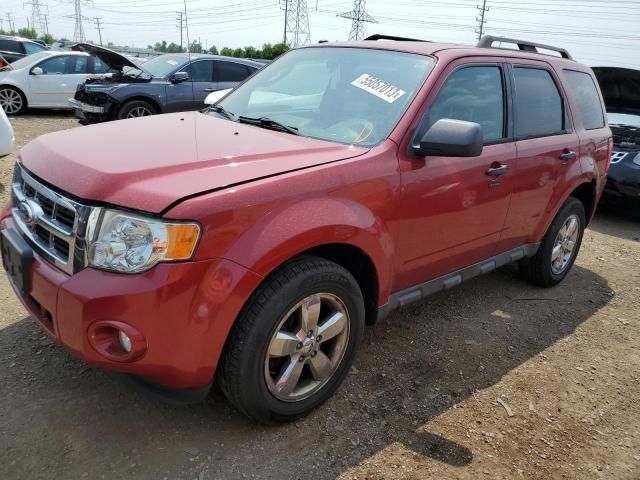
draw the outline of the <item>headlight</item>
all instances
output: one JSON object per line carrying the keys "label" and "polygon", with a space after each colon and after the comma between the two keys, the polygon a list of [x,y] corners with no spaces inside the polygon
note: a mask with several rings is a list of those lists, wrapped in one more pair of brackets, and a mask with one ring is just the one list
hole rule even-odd
{"label": "headlight", "polygon": [[640,153],[638,153],[633,160],[633,163],[639,166],[640,166]]}
{"label": "headlight", "polygon": [[200,233],[200,226],[194,223],[171,223],[150,217],[146,217],[120,212],[116,210],[103,210],[94,229],[96,233],[89,247],[88,254],[88,262],[90,266],[101,269],[120,272],[136,273],[148,270],[160,262],[167,261],[185,260],[191,258],[195,249]]}

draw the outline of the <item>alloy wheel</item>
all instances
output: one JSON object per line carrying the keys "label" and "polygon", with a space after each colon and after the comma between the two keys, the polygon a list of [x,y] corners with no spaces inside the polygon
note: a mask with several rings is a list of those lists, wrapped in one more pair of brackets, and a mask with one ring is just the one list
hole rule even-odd
{"label": "alloy wheel", "polygon": [[139,117],[148,116],[153,114],[148,108],[140,106],[138,106],[129,111],[126,117],[127,118],[134,118]]}
{"label": "alloy wheel", "polygon": [[264,362],[264,372],[266,383],[271,394],[282,401],[293,402],[304,400],[317,392],[333,377],[341,363],[348,345],[349,335],[349,315],[344,303],[335,295],[327,293],[317,293],[307,297],[298,303],[282,318],[269,343]]}
{"label": "alloy wheel", "polygon": [[9,115],[18,113],[22,109],[23,105],[23,100],[21,95],[16,91],[12,89],[6,88],[1,90],[0,91],[0,106],[4,109],[5,113]]}
{"label": "alloy wheel", "polygon": [[551,267],[554,274],[559,275],[563,273],[571,262],[576,245],[579,233],[580,220],[577,215],[573,214],[568,217],[559,231],[555,239],[551,257]]}

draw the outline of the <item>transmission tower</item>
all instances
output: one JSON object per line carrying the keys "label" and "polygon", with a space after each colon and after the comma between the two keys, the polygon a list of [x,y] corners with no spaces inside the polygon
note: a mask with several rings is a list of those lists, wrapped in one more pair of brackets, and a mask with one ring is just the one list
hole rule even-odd
{"label": "transmission tower", "polygon": [[39,0],[30,0],[29,2],[25,2],[25,5],[32,5],[31,13],[30,28],[38,33],[42,34],[46,33],[46,29],[44,16],[40,6],[46,7],[46,5],[41,5]]}
{"label": "transmission tower", "polygon": [[310,42],[310,29],[308,15],[307,4],[307,0],[284,0],[285,22],[284,43],[294,48],[306,45]]}
{"label": "transmission tower", "polygon": [[486,6],[487,0],[483,0],[481,8],[480,6],[475,7],[480,11],[480,16],[476,18],[477,23],[478,21],[478,26],[475,31],[478,35],[478,40],[479,42],[484,33],[484,27],[487,21],[484,17],[489,10],[491,8]]}
{"label": "transmission tower", "polygon": [[366,0],[354,0],[354,7],[352,11],[343,13],[336,16],[353,20],[349,36],[349,40],[360,40],[364,38],[364,23],[378,23],[374,18],[365,11],[365,6]]}
{"label": "transmission tower", "polygon": [[83,23],[84,20],[88,20],[92,21],[93,19],[86,17],[82,15],[81,4],[86,0],[74,0],[74,15],[68,15],[65,17],[72,18],[75,20],[74,34],[73,38],[74,42],[80,42],[80,43],[85,41],[85,37]]}

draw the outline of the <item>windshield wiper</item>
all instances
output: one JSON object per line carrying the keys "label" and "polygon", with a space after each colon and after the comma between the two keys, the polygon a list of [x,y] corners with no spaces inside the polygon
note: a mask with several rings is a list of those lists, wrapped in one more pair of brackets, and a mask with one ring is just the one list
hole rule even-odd
{"label": "windshield wiper", "polygon": [[214,106],[209,107],[208,110],[211,111],[218,113],[233,121],[236,121],[233,114],[229,112],[221,106],[214,105]]}
{"label": "windshield wiper", "polygon": [[281,123],[267,117],[254,118],[250,117],[243,116],[239,116],[237,119],[238,122],[243,123],[254,125],[267,128],[275,129],[289,133],[295,135],[301,135],[297,128],[285,125]]}

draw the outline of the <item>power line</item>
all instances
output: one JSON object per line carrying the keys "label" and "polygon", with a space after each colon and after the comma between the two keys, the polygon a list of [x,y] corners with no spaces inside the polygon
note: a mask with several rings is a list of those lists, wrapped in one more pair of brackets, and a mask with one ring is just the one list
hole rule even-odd
{"label": "power line", "polygon": [[349,35],[349,40],[362,40],[364,37],[364,23],[378,23],[377,20],[366,12],[365,7],[366,0],[354,0],[354,6],[352,11],[343,13],[336,15],[339,17],[350,19],[353,21]]}
{"label": "power line", "polygon": [[489,7],[486,6],[486,1],[488,0],[483,0],[482,7],[478,6],[476,7],[480,12],[480,16],[475,18],[478,23],[478,27],[475,32],[478,34],[478,42],[483,37],[484,27],[487,21],[485,18],[485,14],[489,11]]}

